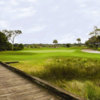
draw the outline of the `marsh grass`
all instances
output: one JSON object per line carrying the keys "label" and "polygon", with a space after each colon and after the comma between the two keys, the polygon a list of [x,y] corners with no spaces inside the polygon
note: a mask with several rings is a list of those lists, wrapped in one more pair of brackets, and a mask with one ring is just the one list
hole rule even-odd
{"label": "marsh grass", "polygon": [[93,83],[89,82],[88,81],[85,85],[85,89],[87,94],[87,99],[90,100],[100,100],[100,88],[97,88]]}
{"label": "marsh grass", "polygon": [[63,79],[67,80],[71,80],[75,79],[80,80],[90,80],[99,79],[100,77],[100,73],[99,75],[100,69],[100,64],[99,60],[90,59],[86,58],[71,57],[63,58],[65,57],[60,58],[62,57],[58,58],[60,57],[54,59],[50,62],[52,63],[49,63],[44,66],[45,68],[44,70],[39,73],[41,73],[39,77],[43,78],[47,78],[45,79],[50,78],[48,79],[53,78],[51,79],[55,78],[57,80]]}
{"label": "marsh grass", "polygon": [[50,62],[44,66],[44,69],[37,72],[31,72],[31,75],[34,75],[50,82],[53,84],[58,86],[77,95],[87,98],[87,100],[100,100],[100,73],[99,75],[100,71],[100,64],[99,60],[85,58],[71,57],[66,57],[68,58],[62,57],[57,57],[53,59]]}

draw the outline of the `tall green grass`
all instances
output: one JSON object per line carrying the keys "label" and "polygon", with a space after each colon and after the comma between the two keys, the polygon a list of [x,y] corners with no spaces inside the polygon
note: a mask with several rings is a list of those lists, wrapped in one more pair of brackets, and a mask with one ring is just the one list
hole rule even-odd
{"label": "tall green grass", "polygon": [[90,80],[99,79],[100,77],[100,61],[98,60],[90,59],[86,58],[70,57],[64,58],[66,57],[58,57],[60,58],[56,58],[52,60],[51,61],[51,62],[46,65],[45,66],[45,70],[41,72],[39,73],[41,73],[40,77],[46,78],[46,75],[49,79],[54,77],[55,78],[59,80],[59,79],[63,79],[70,80],[74,79],[81,80],[79,79],[84,80],[88,80],[86,79]]}
{"label": "tall green grass", "polygon": [[85,58],[71,57],[66,57],[68,58],[62,57],[56,57],[58,58],[54,58],[44,66],[44,69],[38,72],[32,72],[29,74],[34,75],[50,82],[55,85],[60,86],[62,88],[66,89],[66,90],[71,92],[77,95],[81,96],[85,98],[87,98],[87,100],[100,100],[100,61],[98,60]]}
{"label": "tall green grass", "polygon": [[92,83],[91,82],[87,82],[85,85],[85,89],[87,94],[87,99],[90,100],[100,100],[100,88],[99,88]]}

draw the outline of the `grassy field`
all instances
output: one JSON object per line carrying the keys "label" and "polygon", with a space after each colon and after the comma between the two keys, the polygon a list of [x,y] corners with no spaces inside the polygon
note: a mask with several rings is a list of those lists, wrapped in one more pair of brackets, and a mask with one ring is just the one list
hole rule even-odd
{"label": "grassy field", "polygon": [[100,54],[94,54],[81,52],[81,50],[82,48],[73,47],[75,48],[48,48],[30,49],[25,49],[21,51],[8,51],[0,52],[0,61],[20,61],[20,63],[15,64],[11,64],[14,66],[32,75],[34,75],[48,81],[53,84],[62,88],[76,95],[87,98],[87,100],[100,100],[100,73],[99,75],[100,69]]}

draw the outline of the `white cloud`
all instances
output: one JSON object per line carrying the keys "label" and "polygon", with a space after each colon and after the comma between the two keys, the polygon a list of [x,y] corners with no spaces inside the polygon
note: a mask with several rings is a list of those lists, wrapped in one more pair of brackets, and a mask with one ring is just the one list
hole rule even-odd
{"label": "white cloud", "polygon": [[9,28],[9,26],[8,22],[4,20],[0,20],[0,28]]}
{"label": "white cloud", "polygon": [[100,18],[100,11],[98,11],[94,10],[90,12],[93,16],[99,16]]}
{"label": "white cloud", "polygon": [[10,0],[10,5],[15,6],[19,5],[18,0]]}
{"label": "white cloud", "polygon": [[[36,14],[37,11],[36,10],[34,7],[30,7],[24,8],[25,7],[21,8],[16,8],[14,9],[10,7],[8,7],[9,11],[8,12],[12,15],[13,15],[15,16],[11,19],[16,19],[14,20],[19,19],[20,19],[28,17],[30,17]],[[5,10],[7,9],[6,7]]]}
{"label": "white cloud", "polygon": [[28,0],[26,1],[35,3],[39,0]]}
{"label": "white cloud", "polygon": [[2,0],[0,1],[0,5],[2,5],[6,3]]}
{"label": "white cloud", "polygon": [[34,27],[29,29],[28,28],[27,33],[37,32],[41,32],[42,31],[46,28],[46,25],[42,25],[40,26],[32,26]]}
{"label": "white cloud", "polygon": [[29,17],[33,15],[37,12],[34,8],[30,7],[28,8],[21,8],[19,12],[18,13],[17,15],[16,13],[16,18],[20,18]]}
{"label": "white cloud", "polygon": [[82,8],[86,8],[88,6],[85,4],[80,4],[81,9]]}
{"label": "white cloud", "polygon": [[72,33],[67,34],[65,33],[64,35],[59,38],[58,37],[59,43],[71,43],[76,42],[76,38],[75,33],[73,36]]}
{"label": "white cloud", "polygon": [[21,18],[29,17],[36,13],[36,11],[32,12],[27,12],[19,13],[16,17],[16,19]]}
{"label": "white cloud", "polygon": [[57,4],[55,7],[54,5],[51,9],[52,12],[55,12],[59,10],[59,6]]}
{"label": "white cloud", "polygon": [[22,2],[33,3],[37,3],[39,1],[37,0],[18,0]]}

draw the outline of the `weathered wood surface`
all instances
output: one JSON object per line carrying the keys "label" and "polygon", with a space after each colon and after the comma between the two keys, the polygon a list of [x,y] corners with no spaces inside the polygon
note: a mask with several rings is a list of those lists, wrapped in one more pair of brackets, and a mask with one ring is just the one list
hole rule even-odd
{"label": "weathered wood surface", "polygon": [[4,67],[0,64],[0,100],[62,100],[60,99],[56,96],[50,92],[43,88],[38,85],[32,83],[26,79],[11,71]]}

